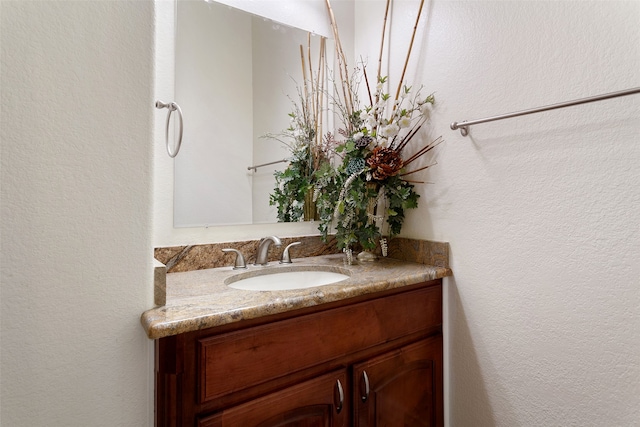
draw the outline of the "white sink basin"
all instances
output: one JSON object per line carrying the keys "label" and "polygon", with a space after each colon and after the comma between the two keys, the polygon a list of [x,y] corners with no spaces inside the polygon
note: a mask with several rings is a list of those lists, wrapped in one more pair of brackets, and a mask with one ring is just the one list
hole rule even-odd
{"label": "white sink basin", "polygon": [[308,288],[326,285],[338,282],[349,278],[348,275],[332,271],[305,270],[301,271],[295,270],[276,271],[278,270],[247,277],[248,273],[241,274],[227,279],[226,283],[229,287],[237,289],[259,291],[291,290]]}

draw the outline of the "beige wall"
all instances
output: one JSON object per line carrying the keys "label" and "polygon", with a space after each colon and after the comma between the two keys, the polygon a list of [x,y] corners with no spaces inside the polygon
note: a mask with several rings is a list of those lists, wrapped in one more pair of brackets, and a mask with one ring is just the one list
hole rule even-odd
{"label": "beige wall", "polygon": [[[417,62],[410,68],[438,98],[432,133],[445,136],[436,167],[423,177],[435,183],[422,188],[421,207],[407,217],[405,236],[450,241],[454,279],[447,281],[447,351],[449,426],[567,426],[634,425],[640,414],[639,327],[640,187],[639,101],[635,96],[474,127],[467,139],[448,129],[449,123],[638,86],[640,2],[519,2],[427,1],[427,37],[419,42]],[[149,426],[152,419],[152,352],[139,324],[139,314],[151,305],[151,247],[172,242],[188,243],[257,237],[263,233],[289,235],[300,231],[289,227],[250,227],[201,230],[175,237],[156,208],[152,221],[151,188],[157,200],[167,196],[160,172],[151,180],[152,157],[156,172],[172,168],[169,158],[149,138],[164,119],[151,107],[161,88],[153,95],[153,2],[20,2],[2,1],[2,58],[1,319],[1,424],[11,426]],[[361,23],[380,19],[372,0],[357,15],[358,35],[366,35]],[[358,39],[355,52],[377,51],[378,35]],[[416,3],[399,0],[394,20],[413,20],[399,9]],[[171,54],[158,49],[156,59],[167,61]],[[167,33],[158,30],[158,40],[167,40]],[[393,46],[405,46],[397,35]]]}
{"label": "beige wall", "polygon": [[[445,136],[437,157],[438,165],[421,177],[435,184],[422,186],[419,210],[409,213],[403,235],[450,242],[454,278],[447,283],[447,339],[449,425],[456,427],[521,426],[633,426],[640,418],[640,168],[640,95],[475,126],[467,138],[448,128],[452,121],[470,120],[640,86],[640,2],[498,1],[426,1],[425,35],[418,38],[409,72],[437,96],[431,136]],[[383,2],[357,1],[356,51],[367,52],[376,60]],[[398,1],[393,11],[391,81],[399,75],[418,2]],[[369,33],[363,22],[375,23]]]}
{"label": "beige wall", "polygon": [[0,269],[1,323],[1,392],[0,425],[10,427],[61,426],[149,426],[153,422],[152,346],[139,323],[140,314],[152,305],[152,229],[151,225],[153,62],[153,3],[149,1],[33,2],[1,1],[2,92],[1,241]]}

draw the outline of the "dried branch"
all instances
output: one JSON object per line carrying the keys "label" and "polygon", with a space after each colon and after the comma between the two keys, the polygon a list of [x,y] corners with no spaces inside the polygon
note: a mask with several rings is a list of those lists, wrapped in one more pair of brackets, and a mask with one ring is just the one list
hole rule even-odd
{"label": "dried branch", "polygon": [[[316,89],[316,127],[315,134],[316,144],[315,146],[318,151],[322,151],[323,105],[324,100],[323,96],[324,90],[325,68],[326,70],[325,61],[326,39],[323,36],[320,40],[320,48],[318,66]],[[314,169],[318,169],[321,158],[320,160],[320,152],[316,152],[314,163]]]}
{"label": "dried branch", "polygon": [[405,166],[409,164],[415,160],[433,149],[439,145],[442,141],[442,136],[439,136],[437,139],[432,142],[421,149],[416,153],[404,162]]}
{"label": "dried branch", "polygon": [[316,91],[314,87],[314,76],[311,57],[311,33],[307,32],[307,50],[308,64],[310,80],[310,87],[311,85],[310,96],[311,100],[310,101],[311,109],[313,117],[317,117],[315,106],[315,99],[314,101]]}
{"label": "dried branch", "polygon": [[[412,35],[405,62],[401,76],[398,86],[395,98],[396,102],[398,100],[403,83],[406,71],[412,50],[412,48],[420,18],[421,16],[424,3],[424,0],[421,0],[419,9],[415,24],[414,26]],[[393,110],[395,111],[396,107],[396,103],[394,102]]]}
{"label": "dried branch", "polygon": [[[412,171],[401,174],[398,176],[404,176],[415,173],[419,171],[421,171],[437,164],[437,162],[435,162],[433,163],[428,165]],[[410,182],[412,181],[405,180],[405,181]]]}
{"label": "dried branch", "polygon": [[422,118],[421,122],[415,126],[415,128],[408,134],[404,137],[399,145],[396,149],[396,151],[400,153],[420,129],[427,119],[426,118]]}
{"label": "dried branch", "polygon": [[373,105],[372,95],[371,94],[371,90],[366,71],[366,69],[364,61],[361,56],[361,61],[363,73],[367,90],[367,92],[369,99],[371,105]]}
{"label": "dried branch", "polygon": [[304,49],[303,45],[300,45],[300,50],[301,62],[303,78],[304,91],[303,96],[303,106],[302,110],[304,119],[306,123],[308,123],[309,99],[309,91],[306,70],[305,58],[304,53]]}
{"label": "dried branch", "polygon": [[320,51],[318,61],[318,71],[316,75],[317,80],[316,85],[316,125],[316,144],[318,145],[322,144],[322,118],[324,85],[325,53],[326,40],[323,36],[320,40]]}
{"label": "dried branch", "polygon": [[345,106],[350,117],[353,112],[353,97],[351,91],[351,86],[349,82],[349,77],[346,60],[340,39],[337,25],[333,11],[329,0],[325,0],[329,14],[331,25],[335,40],[336,50],[339,65],[339,69],[342,85],[343,94],[345,102]]}
{"label": "dried branch", "polygon": [[384,43],[386,32],[386,26],[391,0],[387,0],[385,11],[384,19],[383,20],[382,33],[380,49],[378,63],[377,78],[379,79],[381,76],[382,63],[382,59],[384,47]]}

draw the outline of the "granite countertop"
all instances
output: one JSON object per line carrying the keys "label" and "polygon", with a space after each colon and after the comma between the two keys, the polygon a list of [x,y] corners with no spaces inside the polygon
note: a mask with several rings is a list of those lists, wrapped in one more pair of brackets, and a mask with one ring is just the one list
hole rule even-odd
{"label": "granite countertop", "polygon": [[[233,270],[230,266],[167,274],[166,280],[166,304],[144,312],[140,320],[149,338],[155,339],[275,314],[410,285],[451,275],[451,270],[446,267],[438,267],[388,258],[381,258],[375,262],[347,265],[344,254],[334,254],[295,259],[292,265],[281,265],[273,261],[266,267],[249,266],[249,270]],[[347,274],[350,278],[334,284],[305,289],[280,291],[255,291],[232,289],[224,283],[226,279],[239,274],[245,275],[269,269],[287,269],[292,268],[331,270]]]}

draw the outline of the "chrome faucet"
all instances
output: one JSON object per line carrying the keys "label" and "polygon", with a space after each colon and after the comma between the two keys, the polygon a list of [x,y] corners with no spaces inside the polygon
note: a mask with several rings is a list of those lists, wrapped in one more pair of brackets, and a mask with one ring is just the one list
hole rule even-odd
{"label": "chrome faucet", "polygon": [[244,257],[243,257],[242,253],[238,250],[230,248],[225,248],[221,251],[227,253],[231,252],[236,254],[235,262],[234,265],[233,269],[235,270],[242,269],[247,269],[247,268]]}
{"label": "chrome faucet", "polygon": [[282,245],[281,241],[278,237],[274,236],[270,236],[264,238],[260,240],[256,253],[256,256],[254,264],[255,266],[261,265],[263,266],[268,264],[268,252],[269,248],[272,243],[279,248]]}
{"label": "chrome faucet", "polygon": [[281,257],[280,264],[291,264],[292,262],[290,254],[290,248],[294,246],[300,245],[302,242],[298,241],[290,244],[285,248]]}

